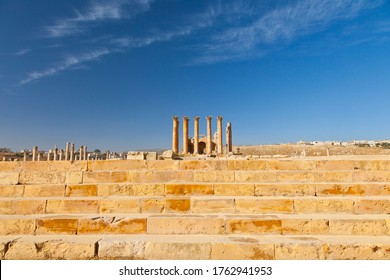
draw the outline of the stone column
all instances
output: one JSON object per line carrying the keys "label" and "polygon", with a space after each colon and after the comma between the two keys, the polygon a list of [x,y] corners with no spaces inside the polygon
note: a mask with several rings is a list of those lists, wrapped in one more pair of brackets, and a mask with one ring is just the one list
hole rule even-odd
{"label": "stone column", "polygon": [[71,145],[70,157],[70,161],[74,161],[74,157],[75,149],[74,150],[75,147],[73,142]]}
{"label": "stone column", "polygon": [[188,154],[188,124],[189,118],[187,117],[183,117],[183,154]]}
{"label": "stone column", "polygon": [[59,152],[59,160],[62,161],[63,159],[63,153],[64,153],[63,149],[60,149]]}
{"label": "stone column", "polygon": [[87,146],[84,146],[84,149],[83,154],[84,160],[88,160],[87,155]]}
{"label": "stone column", "polygon": [[179,123],[178,118],[177,116],[173,116],[173,132],[172,145],[172,149],[173,153],[178,154],[179,152]]}
{"label": "stone column", "polygon": [[58,150],[57,146],[55,146],[54,151],[54,161],[57,161],[58,157]]}
{"label": "stone column", "polygon": [[32,161],[36,161],[37,159],[37,155],[38,147],[36,146],[34,146],[32,150]]}
{"label": "stone column", "polygon": [[38,150],[37,155],[37,160],[40,161],[41,159],[41,154]]}
{"label": "stone column", "polygon": [[49,150],[47,154],[47,161],[50,161],[51,160],[51,156],[52,150]]}
{"label": "stone column", "polygon": [[233,148],[232,150],[232,136],[231,123],[229,122],[227,123],[226,132],[226,145],[227,149],[226,153],[232,152]]}
{"label": "stone column", "polygon": [[79,155],[79,160],[83,160],[83,153],[84,147],[82,146],[80,146]]}
{"label": "stone column", "polygon": [[217,125],[217,151],[218,155],[224,154],[223,153],[223,147],[222,130],[222,116],[218,116]]}
{"label": "stone column", "polygon": [[70,144],[69,142],[66,143],[65,154],[65,160],[68,161],[69,160],[69,156]]}
{"label": "stone column", "polygon": [[106,152],[106,160],[108,160],[110,155],[110,151],[108,149]]}
{"label": "stone column", "polygon": [[206,151],[208,155],[212,154],[212,127],[211,122],[212,118],[211,116],[207,116],[206,118],[207,122],[207,136]]}
{"label": "stone column", "polygon": [[23,150],[23,161],[27,161],[27,159],[28,155],[26,150]]}
{"label": "stone column", "polygon": [[194,118],[194,151],[193,153],[195,154],[199,154],[199,117],[197,116],[195,117]]}

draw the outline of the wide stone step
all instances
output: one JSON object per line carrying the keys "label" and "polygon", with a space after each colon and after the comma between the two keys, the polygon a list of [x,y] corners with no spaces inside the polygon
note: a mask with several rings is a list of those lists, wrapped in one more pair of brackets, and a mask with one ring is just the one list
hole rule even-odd
{"label": "wide stone step", "polygon": [[39,215],[0,215],[0,235],[29,235],[62,234],[78,235],[91,234],[138,234],[142,233],[155,235],[198,234],[255,234],[298,235],[302,234],[319,235],[370,235],[374,236],[385,235],[390,235],[390,216],[386,215],[320,214],[301,214],[257,215],[231,215],[227,214],[211,215],[201,214],[197,215],[191,214],[114,214],[96,215],[90,214],[86,215],[64,215],[43,214]]}
{"label": "wide stone step", "polygon": [[231,213],[264,214],[286,213],[290,214],[297,213],[342,213],[365,214],[390,214],[390,196],[344,197],[336,197],[332,196],[324,197],[292,197],[276,196],[272,197],[232,196],[215,196],[205,197],[201,196],[165,197],[141,197],[110,196],[112,197],[86,197],[82,198],[74,197],[21,198],[0,198],[0,215],[59,214],[128,213]]}
{"label": "wide stone step", "polygon": [[0,237],[0,259],[117,259],[182,259],[187,260],[191,259],[208,260],[239,259],[246,260],[255,259],[259,260],[308,259],[312,260],[323,259],[390,259],[390,237],[338,236],[279,236],[275,235],[267,236],[240,235],[230,236],[213,235],[205,236],[194,235],[184,236],[137,235],[105,236],[98,235],[84,236],[71,236],[59,235],[57,236],[16,236]]}

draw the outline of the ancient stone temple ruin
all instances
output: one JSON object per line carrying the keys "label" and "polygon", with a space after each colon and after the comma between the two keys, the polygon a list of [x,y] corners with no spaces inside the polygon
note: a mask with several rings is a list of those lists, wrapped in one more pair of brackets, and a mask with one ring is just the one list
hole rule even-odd
{"label": "ancient stone temple ruin", "polygon": [[[223,146],[222,116],[217,116],[217,131],[213,136],[212,129],[212,117],[207,115],[206,120],[206,126],[207,134],[203,135],[199,134],[199,116],[194,117],[194,135],[191,139],[189,136],[189,118],[185,116],[183,119],[183,148],[181,152],[184,154],[202,154],[213,155],[211,154],[220,155],[227,153],[232,152],[232,136],[231,123],[229,122],[227,123],[225,140],[226,138],[225,147]],[[173,116],[173,127],[172,146],[172,150],[175,154],[179,154],[179,119],[177,116]]]}

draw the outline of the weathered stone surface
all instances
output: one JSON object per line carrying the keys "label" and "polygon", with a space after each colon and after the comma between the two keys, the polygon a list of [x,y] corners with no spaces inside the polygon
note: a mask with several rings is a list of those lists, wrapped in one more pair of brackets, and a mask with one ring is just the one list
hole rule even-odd
{"label": "weathered stone surface", "polygon": [[354,213],[354,200],[344,199],[300,199],[296,198],[298,199],[294,199],[294,208],[296,213]]}
{"label": "weathered stone surface", "polygon": [[353,172],[353,180],[356,182],[389,182],[390,180],[390,172],[388,171],[357,171]]}
{"label": "weathered stone surface", "polygon": [[135,218],[101,217],[91,218],[93,219],[83,218],[79,219],[78,234],[104,234],[108,233],[113,234],[137,234],[146,233],[146,227],[147,223],[145,218]]}
{"label": "weathered stone surface", "polygon": [[316,192],[316,187],[312,184],[295,184],[291,183],[287,184],[286,183],[280,184],[255,184],[255,195],[258,196],[308,196],[306,195],[314,196]]}
{"label": "weathered stone surface", "polygon": [[365,220],[357,219],[355,220],[330,220],[329,223],[330,233],[334,235],[369,235],[373,236],[378,235],[387,235],[387,226],[385,220]]}
{"label": "weathered stone surface", "polygon": [[145,249],[145,258],[150,260],[154,259],[175,260],[202,260],[209,259],[211,250],[211,245],[208,243],[171,243],[173,242],[162,243],[146,242]]}
{"label": "weathered stone surface", "polygon": [[116,171],[135,170],[139,170],[146,169],[147,165],[146,166],[146,161],[142,160],[99,160],[97,161],[88,161],[88,171]]}
{"label": "weathered stone surface", "polygon": [[19,218],[9,218],[5,219],[0,219],[0,235],[30,235],[34,234],[35,228],[35,219],[31,218],[31,219],[27,218],[23,219]]}
{"label": "weathered stone surface", "polygon": [[164,188],[164,184],[153,183],[145,184],[138,184],[125,183],[121,184],[104,184],[98,185],[98,195],[101,196],[164,196],[165,191]]}
{"label": "weathered stone surface", "polygon": [[236,211],[239,213],[294,213],[294,204],[292,199],[244,199],[238,198],[235,200],[236,206]]}
{"label": "weathered stone surface", "polygon": [[142,199],[140,203],[141,203],[141,212],[144,213],[167,213],[188,212],[190,209],[190,200],[189,198],[181,199],[166,199],[164,198],[160,199],[156,199],[150,198],[152,199]]}
{"label": "weathered stone surface", "polygon": [[[216,260],[235,260],[239,259],[252,260],[274,260],[274,246],[271,244],[246,243],[213,243],[212,246],[211,259]],[[245,242],[246,238],[242,238],[243,242]],[[250,240],[246,242],[251,242]]]}
{"label": "weathered stone surface", "polygon": [[145,152],[137,151],[129,151],[127,154],[127,160],[145,160],[146,156],[146,153]]}
{"label": "weathered stone surface", "polygon": [[352,182],[353,178],[352,176],[353,172],[351,171],[325,171],[321,172],[319,171],[315,173],[315,182]]}
{"label": "weathered stone surface", "polygon": [[390,245],[372,244],[332,244],[328,246],[327,252],[327,256],[326,254],[327,259],[336,260],[382,260],[390,260]]}
{"label": "weathered stone surface", "polygon": [[0,197],[22,197],[23,195],[24,190],[24,186],[22,185],[4,185],[0,186]]}
{"label": "weathered stone surface", "polygon": [[148,160],[157,160],[157,156],[158,156],[157,152],[147,152],[146,155],[145,159]]}
{"label": "weathered stone surface", "polygon": [[55,171],[51,172],[21,172],[19,178],[19,183],[22,184],[64,184],[65,182],[66,173],[64,172],[58,171]]}
{"label": "weathered stone surface", "polygon": [[67,197],[79,197],[88,196],[86,197],[93,196],[97,196],[97,185],[95,184],[91,184],[87,185],[68,185],[66,186],[65,195]]}
{"label": "weathered stone surface", "polygon": [[46,201],[44,200],[14,200],[13,202],[12,200],[12,205],[11,212],[8,214],[26,215],[35,214],[41,214],[45,213],[45,209]]}
{"label": "weathered stone surface", "polygon": [[36,234],[77,234],[78,220],[74,218],[56,217],[58,218],[49,218],[37,219],[36,222]]}
{"label": "weathered stone surface", "polygon": [[145,245],[145,241],[131,241],[123,240],[115,238],[105,237],[99,243],[98,255],[99,259],[106,259],[111,260],[116,259],[120,260],[127,259],[145,259],[144,253]]}
{"label": "weathered stone surface", "polygon": [[178,171],[130,171],[129,174],[129,182],[136,183],[159,183],[177,181],[178,179]]}
{"label": "weathered stone surface", "polygon": [[139,199],[130,198],[128,199],[113,199],[101,200],[100,203],[100,213],[136,213],[140,212]]}
{"label": "weathered stone surface", "polygon": [[166,194],[167,195],[179,195],[183,196],[196,195],[210,195],[214,194],[213,186],[210,184],[193,184],[177,183],[175,184],[166,184],[165,190]]}
{"label": "weathered stone surface", "polygon": [[363,160],[359,161],[355,161],[354,163],[358,168],[356,169],[359,169],[369,171],[390,171],[390,161],[388,160]]}
{"label": "weathered stone surface", "polygon": [[238,183],[215,183],[214,185],[213,183],[214,190],[214,194],[220,196],[254,196],[254,184]]}
{"label": "weathered stone surface", "polygon": [[329,221],[324,219],[313,220],[303,219],[282,219],[282,233],[285,235],[324,235],[329,234]]}
{"label": "weathered stone surface", "polygon": [[280,172],[276,172],[276,181],[279,182],[313,182],[314,180],[314,173],[312,172],[298,171],[278,171]]}
{"label": "weathered stone surface", "polygon": [[228,162],[224,160],[183,160],[185,161],[180,161],[180,170],[185,170],[206,171],[204,170],[214,171],[218,170],[219,171],[223,171],[227,170],[227,168]]}
{"label": "weathered stone surface", "polygon": [[374,213],[383,214],[390,214],[390,198],[388,199],[363,199],[356,201],[355,206],[355,212],[359,214],[365,214],[363,213],[370,214],[376,214]]}
{"label": "weathered stone surface", "polygon": [[351,160],[323,160],[321,161],[316,161],[316,170],[321,171],[351,171],[356,169],[360,166],[353,161]]}
{"label": "weathered stone surface", "polygon": [[129,173],[126,171],[115,171],[109,172],[101,171],[99,172],[84,172],[83,175],[83,182],[84,184],[105,183],[115,183],[128,182],[129,180]]}
{"label": "weathered stone surface", "polygon": [[306,171],[315,169],[315,163],[314,161],[296,160],[271,160],[267,161],[267,170],[281,170],[300,171]]}
{"label": "weathered stone surface", "polygon": [[266,170],[266,161],[260,160],[228,160],[227,162],[228,166],[228,170],[243,171],[255,171]]}
{"label": "weathered stone surface", "polygon": [[223,234],[225,230],[225,223],[224,219],[213,217],[189,216],[182,217],[178,216],[174,216],[170,217],[166,216],[162,217],[157,216],[153,216],[148,218],[148,222],[147,229],[148,234],[211,234]]}
{"label": "weathered stone surface", "polygon": [[61,214],[65,214],[78,213],[82,214],[87,213],[99,213],[99,201],[97,200],[48,200],[47,202],[46,209],[46,213]]}
{"label": "weathered stone surface", "polygon": [[365,184],[365,194],[368,196],[379,196],[383,195],[387,196],[390,195],[390,185],[388,184]]}
{"label": "weathered stone surface", "polygon": [[234,174],[235,175],[234,180],[236,182],[276,182],[276,173],[274,172],[258,171],[260,172],[250,171],[235,171]]}
{"label": "weathered stone surface", "polygon": [[156,161],[146,161],[147,169],[150,170],[162,171],[163,170],[172,171],[179,170],[179,163],[181,162],[174,160],[158,160]]}
{"label": "weathered stone surface", "polygon": [[226,232],[233,234],[281,234],[282,230],[282,221],[277,219],[259,219],[254,218],[250,219],[227,219],[226,224]]}
{"label": "weathered stone surface", "polygon": [[354,195],[358,196],[365,195],[365,191],[366,187],[364,185],[356,184],[349,184],[345,185],[339,184],[317,184],[316,187],[316,192],[317,196],[339,195]]}
{"label": "weathered stone surface", "polygon": [[278,260],[322,260],[326,258],[326,247],[325,245],[313,243],[314,244],[293,244],[287,243],[289,244],[275,244],[275,259]]}
{"label": "weathered stone surface", "polygon": [[81,172],[67,172],[66,175],[65,183],[68,184],[81,184],[83,181],[83,172],[79,171]]}
{"label": "weathered stone surface", "polygon": [[195,213],[234,213],[235,211],[235,206],[234,199],[208,199],[192,197],[191,200],[191,211]]}
{"label": "weathered stone surface", "polygon": [[194,175],[194,181],[197,182],[234,182],[234,177],[235,175],[233,171],[218,171],[220,172],[214,171],[196,171]]}
{"label": "weathered stone surface", "polygon": [[5,185],[14,185],[18,184],[19,180],[19,173],[17,172],[10,172],[6,173],[2,172],[0,174],[0,184]]}
{"label": "weathered stone surface", "polygon": [[25,185],[24,188],[24,192],[23,196],[26,197],[63,197],[65,192],[65,185],[59,185],[48,184],[44,185]]}

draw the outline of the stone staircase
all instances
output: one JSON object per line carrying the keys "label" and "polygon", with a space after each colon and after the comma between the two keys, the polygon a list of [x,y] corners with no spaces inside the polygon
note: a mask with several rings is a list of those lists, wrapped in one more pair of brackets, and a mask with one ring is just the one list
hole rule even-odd
{"label": "stone staircase", "polygon": [[361,157],[335,159],[325,158],[250,160],[134,160],[23,162],[0,162],[0,259],[253,259],[390,259],[390,158],[368,159]]}

